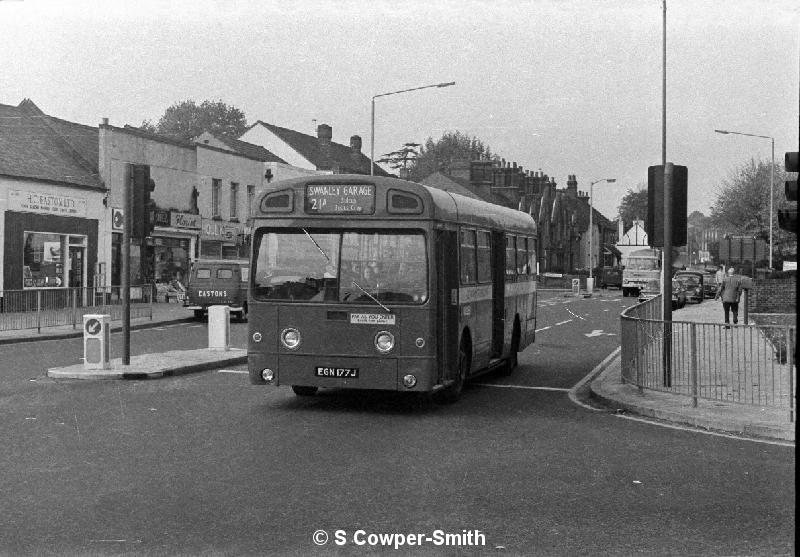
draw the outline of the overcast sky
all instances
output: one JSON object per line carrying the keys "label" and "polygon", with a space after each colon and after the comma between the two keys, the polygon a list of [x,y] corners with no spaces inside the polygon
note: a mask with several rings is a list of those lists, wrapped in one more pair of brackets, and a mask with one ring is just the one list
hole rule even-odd
{"label": "overcast sky", "polygon": [[[456,129],[479,138],[497,154],[530,170],[542,170],[565,188],[568,174],[576,174],[581,190],[589,191],[589,182],[610,176],[618,182],[594,186],[594,205],[605,215],[614,219],[622,195],[646,181],[648,165],[661,164],[662,64],[662,2],[658,0],[415,1],[136,1],[0,0],[0,104],[16,105],[27,96],[49,115],[94,126],[104,117],[119,126],[157,120],[169,106],[183,100],[219,100],[243,110],[249,124],[259,120],[311,134],[321,122],[333,127],[333,140],[347,145],[351,135],[361,135],[365,155],[370,149],[370,108],[372,95],[454,80],[456,86],[417,91],[376,99],[375,158],[408,142],[422,142]],[[775,137],[775,159],[782,164],[784,152],[798,149],[800,2],[793,0],[667,0],[667,160],[689,167],[689,209],[708,213],[720,182],[751,157],[770,159],[770,140],[713,133],[718,128]]]}

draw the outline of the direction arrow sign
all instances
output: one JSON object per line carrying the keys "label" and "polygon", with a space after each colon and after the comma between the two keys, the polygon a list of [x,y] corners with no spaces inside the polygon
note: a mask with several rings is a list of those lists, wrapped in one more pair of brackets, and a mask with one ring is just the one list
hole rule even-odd
{"label": "direction arrow sign", "polygon": [[102,326],[99,320],[93,318],[86,321],[85,328],[86,332],[91,335],[95,335],[99,334]]}

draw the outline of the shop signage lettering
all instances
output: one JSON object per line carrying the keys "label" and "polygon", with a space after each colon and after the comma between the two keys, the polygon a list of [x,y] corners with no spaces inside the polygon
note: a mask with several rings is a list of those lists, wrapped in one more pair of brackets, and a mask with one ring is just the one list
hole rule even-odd
{"label": "shop signage lettering", "polygon": [[87,216],[86,198],[55,194],[36,192],[17,190],[9,190],[9,209],[13,210],[55,215],[62,216],[85,217]]}
{"label": "shop signage lettering", "polygon": [[202,224],[202,237],[205,239],[232,241],[236,239],[238,235],[246,233],[244,225],[236,225],[219,221],[209,220],[203,219]]}
{"label": "shop signage lettering", "polygon": [[182,228],[201,229],[201,216],[197,214],[174,212],[170,212],[170,226],[177,228]]}
{"label": "shop signage lettering", "polygon": [[152,212],[153,224],[160,226],[170,226],[170,212],[166,210],[157,209]]}

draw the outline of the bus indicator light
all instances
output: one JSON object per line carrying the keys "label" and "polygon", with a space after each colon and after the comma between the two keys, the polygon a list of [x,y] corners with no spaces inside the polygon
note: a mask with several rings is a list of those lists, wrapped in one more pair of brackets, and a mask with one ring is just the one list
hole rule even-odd
{"label": "bus indicator light", "polygon": [[425,340],[422,338],[420,337],[415,340],[415,345],[419,348],[423,348],[425,345]]}
{"label": "bus indicator light", "polygon": [[415,376],[411,374],[410,374],[403,376],[403,382],[404,386],[408,388],[412,388],[416,385],[417,381]]}
{"label": "bus indicator light", "polygon": [[262,338],[262,334],[259,332],[254,332],[252,336],[253,341],[257,343],[261,342]]}
{"label": "bus indicator light", "polygon": [[267,382],[272,382],[274,379],[274,371],[268,368],[264,368],[266,369],[262,370],[261,375],[262,379]]}

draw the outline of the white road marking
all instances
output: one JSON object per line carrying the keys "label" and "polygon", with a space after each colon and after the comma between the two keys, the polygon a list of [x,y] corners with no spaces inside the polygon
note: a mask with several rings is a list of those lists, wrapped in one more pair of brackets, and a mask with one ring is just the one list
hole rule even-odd
{"label": "white road marking", "polygon": [[546,330],[552,328],[549,326],[545,327],[539,329],[536,329],[535,332],[538,332]]}
{"label": "white road marking", "polygon": [[634,421],[667,428],[715,436],[724,437],[732,439],[755,442],[759,443],[790,447],[795,447],[795,443],[788,441],[760,439],[751,438],[739,436],[732,434],[705,430],[692,427],[675,424],[671,424],[654,421],[646,418],[618,414],[614,414],[615,417],[622,418]]}
{"label": "white road marking", "polygon": [[616,334],[614,333],[606,333],[602,330],[598,330],[594,330],[590,333],[585,333],[585,336],[589,337],[606,336],[616,336]]}
{"label": "white road marking", "polygon": [[582,320],[585,320],[585,318],[575,314],[569,308],[565,308],[567,312],[574,316],[574,317],[578,318]]}
{"label": "white road marking", "polygon": [[556,326],[562,325],[570,322],[574,320],[571,319],[569,319],[558,323],[556,323]]}
{"label": "white road marking", "polygon": [[546,387],[541,387],[520,385],[494,384],[476,383],[473,385],[480,386],[488,387],[507,388],[515,389],[536,390],[551,391],[562,392],[567,392],[571,389],[564,388]]}

